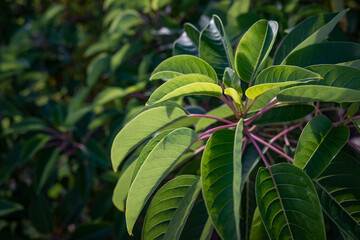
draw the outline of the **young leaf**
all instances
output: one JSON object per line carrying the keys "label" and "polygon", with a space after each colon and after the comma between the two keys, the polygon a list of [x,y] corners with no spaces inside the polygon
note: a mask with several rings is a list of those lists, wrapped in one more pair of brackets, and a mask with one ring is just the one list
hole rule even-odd
{"label": "young leaf", "polygon": [[142,233],[142,240],[150,240],[158,238],[163,238],[167,232],[169,224],[172,220],[177,210],[183,201],[186,196],[189,195],[190,190],[194,193],[194,187],[198,185],[199,181],[198,177],[190,175],[182,175],[173,179],[164,185],[156,194],[152,200],[147,211],[144,222]]}
{"label": "young leaf", "polygon": [[319,175],[328,165],[331,161],[338,153],[347,141],[349,137],[349,129],[345,126],[333,127],[331,122],[325,115],[318,115],[308,122],[300,136],[294,158],[294,165],[304,170],[308,175],[312,179]]}
{"label": "young leaf", "polygon": [[162,79],[171,79],[178,76],[185,74],[190,74],[194,73],[201,74],[207,76],[212,79],[214,83],[217,83],[217,76],[215,71],[208,63],[201,59],[197,57],[189,55],[178,55],[165,60],[156,67],[151,76],[149,80]]}
{"label": "young leaf", "polygon": [[310,178],[300,169],[290,164],[284,163],[271,166],[271,172],[266,168],[260,168],[256,178],[256,197],[259,210],[262,221],[269,235],[270,239],[310,239],[325,240],[325,232],[324,223],[318,196]]}
{"label": "young leaf", "polygon": [[321,79],[321,76],[317,73],[312,72],[306,69],[294,66],[271,66],[260,73],[257,78],[253,86],[247,89],[245,93],[249,98],[254,99],[263,93],[273,88],[302,83],[312,80]]}
{"label": "young leaf", "polygon": [[341,151],[324,171],[316,178],[315,182],[318,187],[317,189],[320,201],[324,211],[336,225],[352,239],[360,239],[360,220],[359,216],[360,202],[360,163],[355,157],[345,152]]}
{"label": "young leaf", "polygon": [[142,165],[130,188],[127,199],[126,204],[127,209],[125,214],[128,232],[132,235],[132,230],[137,218],[148,199],[176,162],[195,141],[198,135],[192,130],[188,128],[180,128],[173,131],[166,136],[159,142],[148,156]]}
{"label": "young leaf", "polygon": [[218,85],[217,85],[215,81],[209,77],[201,74],[186,74],[175,77],[166,82],[156,89],[150,97],[146,104],[150,105],[157,102],[161,102],[172,98],[189,95],[208,95],[218,97],[220,97],[222,93],[222,88]]}
{"label": "young leaf", "polygon": [[274,43],[278,29],[278,24],[274,21],[259,20],[244,34],[238,45],[235,55],[235,67],[236,71],[242,80],[249,82],[250,80],[255,78],[258,72],[264,64],[267,57]]}
{"label": "young leaf", "polygon": [[223,83],[226,88],[234,88],[237,92],[242,93],[241,84],[240,78],[238,77],[236,72],[230,68],[227,67],[225,70],[223,77]]}
{"label": "young leaf", "polygon": [[233,99],[234,103],[238,105],[241,105],[242,102],[241,97],[242,99],[242,94],[240,94],[233,88],[227,88],[224,90],[224,94],[225,94],[229,96]]}
{"label": "young leaf", "polygon": [[[187,112],[178,104],[168,102],[166,105],[160,104],[155,105],[151,107],[147,108],[142,112],[135,116],[116,136],[113,142],[111,149],[111,158],[114,171],[118,171],[116,170],[126,156],[138,145],[152,134],[163,128],[167,126],[173,122],[187,116]],[[141,130],[138,126],[142,126]]]}
{"label": "young leaf", "polygon": [[201,31],[200,35],[199,52],[199,56],[207,62],[212,66],[213,66],[219,78],[222,79],[222,76],[226,67],[234,68],[234,60],[232,48],[227,36],[220,18],[213,14],[212,18],[206,27]]}
{"label": "young leaf", "polygon": [[[238,225],[239,221],[235,218],[240,216],[234,212],[235,207],[235,203],[239,203],[240,196],[234,196],[234,147],[234,140],[235,132],[231,130],[217,130],[209,139],[203,154],[201,165],[201,171],[203,190],[203,195],[207,209],[216,230],[223,239],[239,239],[240,237],[238,228],[241,226]],[[236,160],[239,160],[238,155]]]}
{"label": "young leaf", "polygon": [[333,29],[340,20],[345,14],[349,10],[344,10],[337,14],[333,13],[329,13],[317,15],[310,18],[304,21],[295,27],[283,40],[277,50],[274,57],[274,64],[279,65],[281,62],[282,66],[286,61],[287,56],[296,51],[313,44],[322,42],[325,38]]}
{"label": "young leaf", "polygon": [[336,64],[346,62],[353,62],[356,66],[356,60],[360,59],[360,44],[351,42],[325,42],[311,45],[294,52],[288,56],[284,64],[290,65],[294,65],[298,66],[303,67],[309,66],[317,64]]}
{"label": "young leaf", "polygon": [[201,181],[197,180],[190,188],[184,197],[181,201],[172,218],[168,226],[168,228],[164,237],[164,240],[177,240],[179,239],[186,222],[187,218],[188,217],[198,195],[201,189]]}
{"label": "young leaf", "polygon": [[191,24],[185,22],[184,27],[185,31],[183,33],[174,43],[173,46],[173,55],[179,55],[184,54],[196,56],[198,55],[198,49],[200,32]]}

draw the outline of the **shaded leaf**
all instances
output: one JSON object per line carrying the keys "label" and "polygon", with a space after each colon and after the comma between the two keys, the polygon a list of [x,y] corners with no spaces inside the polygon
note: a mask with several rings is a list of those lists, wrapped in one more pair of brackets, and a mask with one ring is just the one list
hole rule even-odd
{"label": "shaded leaf", "polygon": [[345,14],[348,10],[345,10],[337,14],[331,13],[320,14],[307,19],[302,22],[295,27],[283,40],[277,50],[274,57],[274,65],[283,64],[286,60],[287,56],[296,51],[313,44],[322,42],[325,38],[333,29],[338,22]]}
{"label": "shaded leaf", "polygon": [[233,188],[234,180],[234,141],[235,131],[225,129],[214,132],[208,141],[202,157],[201,171],[203,190],[203,195],[207,209],[216,230],[223,239],[239,239],[239,230],[235,230],[241,226],[237,225],[238,221],[235,218],[234,208],[236,199],[240,198],[240,196],[234,196]]}
{"label": "shaded leaf", "polygon": [[87,76],[86,80],[87,86],[92,87],[96,82],[102,73],[106,71],[109,67],[110,63],[110,56],[104,53],[102,53],[95,57],[90,63],[87,68]]}
{"label": "shaded leaf", "polygon": [[[206,113],[206,115],[213,116],[221,118],[227,118],[233,116],[234,114],[230,108],[226,105],[222,105]],[[204,129],[212,124],[216,122],[216,120],[207,118],[201,118],[196,125],[196,131],[199,131]]]}
{"label": "shaded leaf", "polygon": [[319,175],[324,170],[345,144],[349,137],[349,129],[345,126],[333,127],[331,122],[325,115],[318,115],[308,122],[300,136],[294,158],[294,165],[304,170],[312,179]]}
{"label": "shaded leaf", "polygon": [[274,43],[278,29],[278,24],[274,21],[259,20],[244,34],[238,45],[235,55],[235,67],[236,71],[242,80],[248,83],[251,79],[255,79],[258,72],[264,64],[266,59],[269,54],[272,47]]}
{"label": "shaded leaf", "polygon": [[355,61],[360,58],[360,44],[356,43],[348,42],[325,42],[311,45],[294,52],[286,58],[288,59],[282,63],[288,65],[294,65],[298,66],[303,67],[309,66],[317,64],[336,64],[346,62],[352,62],[348,64],[357,66],[359,64]]}
{"label": "shaded leaf", "polygon": [[355,157],[345,152],[341,151],[330,164],[315,180],[316,183],[319,197],[321,203],[324,211],[336,225],[352,239],[360,239],[360,218],[359,214],[360,204],[360,163]]}
{"label": "shaded leaf", "polygon": [[23,207],[22,205],[15,202],[4,199],[0,199],[0,216],[2,217],[17,211],[19,211],[23,209]]}
{"label": "shaded leaf", "polygon": [[223,77],[223,83],[226,88],[234,88],[237,92],[242,93],[241,84],[241,83],[240,79],[235,71],[230,68],[227,67],[225,70]]}
{"label": "shaded leaf", "polygon": [[185,22],[184,26],[184,30],[185,30],[180,37],[176,40],[175,41],[173,45],[173,55],[187,54],[189,55],[198,56],[198,48],[200,32],[191,24]]}
{"label": "shaded leaf", "polygon": [[39,232],[44,233],[48,233],[52,232],[53,228],[53,220],[52,215],[49,204],[44,195],[37,193],[38,194],[34,194],[30,202],[29,209],[29,218],[32,224]]}
{"label": "shaded leaf", "polygon": [[251,227],[250,238],[248,239],[253,240],[265,240],[269,239],[265,228],[260,216],[259,210],[260,209],[256,208],[253,218]]}
{"label": "shaded leaf", "polygon": [[220,18],[214,14],[210,21],[205,28],[201,31],[200,36],[199,52],[199,56],[207,62],[212,66],[213,66],[219,78],[222,79],[222,76],[226,67],[234,68],[234,62],[233,51],[231,45],[227,36]]}
{"label": "shaded leaf", "polygon": [[319,201],[316,191],[309,177],[300,169],[290,164],[282,163],[271,166],[271,174],[267,168],[260,168],[256,178],[256,197],[261,218],[268,233],[270,239],[310,239],[325,240],[325,231],[323,218]]}

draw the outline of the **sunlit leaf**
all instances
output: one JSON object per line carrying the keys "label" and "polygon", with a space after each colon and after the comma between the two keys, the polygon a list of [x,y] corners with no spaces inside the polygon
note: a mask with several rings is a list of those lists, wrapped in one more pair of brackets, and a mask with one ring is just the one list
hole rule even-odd
{"label": "sunlit leaf", "polygon": [[[111,157],[113,168],[116,171],[118,167],[126,156],[138,145],[152,134],[161,129],[167,126],[173,122],[187,116],[187,112],[180,106],[174,103],[169,103],[169,101],[166,105],[160,104],[147,108],[142,112],[135,116],[116,136],[113,142],[111,150]],[[143,126],[140,129],[139,126]]]}
{"label": "sunlit leaf", "polygon": [[126,220],[128,232],[131,234],[134,225],[141,211],[148,199],[176,162],[187,150],[195,141],[198,135],[192,130],[188,128],[180,128],[171,132],[159,142],[145,160],[141,167],[132,184],[129,191],[126,203]]}

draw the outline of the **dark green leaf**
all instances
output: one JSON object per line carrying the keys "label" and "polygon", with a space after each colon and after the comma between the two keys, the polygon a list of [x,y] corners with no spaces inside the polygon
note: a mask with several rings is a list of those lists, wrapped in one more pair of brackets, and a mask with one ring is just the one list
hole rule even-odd
{"label": "dark green leaf", "polygon": [[4,199],[0,199],[0,217],[2,217],[4,216],[12,213],[23,209],[23,206],[15,202]]}
{"label": "dark green leaf", "polygon": [[271,166],[272,173],[266,168],[260,168],[256,178],[256,197],[261,218],[269,235],[270,239],[292,239],[325,240],[325,231],[323,218],[319,201],[316,191],[309,177],[300,169],[290,164],[284,163]]}

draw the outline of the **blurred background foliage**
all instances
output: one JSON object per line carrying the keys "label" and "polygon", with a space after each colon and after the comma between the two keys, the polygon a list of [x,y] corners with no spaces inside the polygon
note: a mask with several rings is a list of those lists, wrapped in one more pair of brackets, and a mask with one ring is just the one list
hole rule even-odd
{"label": "blurred background foliage", "polygon": [[[137,112],[143,107],[148,96],[159,83],[149,83],[148,78],[150,73],[160,62],[174,54],[181,54],[183,49],[192,47],[190,37],[183,30],[183,24],[190,21],[198,29],[205,26],[213,14],[221,16],[234,47],[244,32],[257,20],[263,18],[275,20],[280,24],[279,42],[297,23],[310,16],[329,11],[336,12],[346,8],[351,8],[346,18],[330,36],[331,40],[344,40],[360,42],[359,28],[360,6],[359,1],[315,0],[267,1],[231,0],[215,1],[193,0],[104,0],[1,0],[0,6],[0,239],[130,239],[125,230],[124,214],[112,205],[112,192],[120,176],[129,165],[125,164],[120,172],[113,173],[110,163],[109,154],[112,141],[119,129]],[[140,225],[134,232],[140,232]],[[135,234],[136,240],[141,234]]]}

